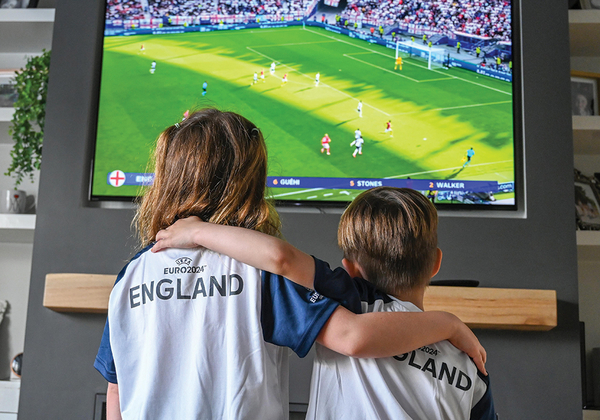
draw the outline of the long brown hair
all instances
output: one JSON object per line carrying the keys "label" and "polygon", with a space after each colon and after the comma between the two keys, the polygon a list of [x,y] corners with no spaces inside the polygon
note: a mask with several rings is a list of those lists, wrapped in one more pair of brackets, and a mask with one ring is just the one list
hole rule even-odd
{"label": "long brown hair", "polygon": [[240,115],[209,108],[194,112],[182,122],[167,128],[157,139],[154,155],[154,183],[142,197],[135,221],[141,241],[144,246],[153,242],[158,231],[169,226],[178,219],[194,215],[205,221],[220,224],[244,227],[279,236],[280,221],[273,205],[265,197],[267,169],[267,150],[262,133],[253,123]]}

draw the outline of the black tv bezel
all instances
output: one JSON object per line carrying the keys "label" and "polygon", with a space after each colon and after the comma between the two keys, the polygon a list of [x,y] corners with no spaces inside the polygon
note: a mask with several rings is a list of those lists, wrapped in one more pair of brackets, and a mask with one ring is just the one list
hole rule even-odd
{"label": "black tv bezel", "polygon": [[[485,213],[496,211],[509,215],[524,210],[525,206],[524,181],[524,138],[522,94],[521,16],[520,9],[521,0],[511,0],[512,51],[513,73],[512,71],[513,137],[514,199],[514,203],[498,205],[488,204],[434,203],[437,209],[445,212],[478,211]],[[99,24],[96,42],[96,55],[97,63],[95,67],[93,97],[93,111],[91,129],[93,138],[90,161],[90,168],[88,184],[88,201],[93,202],[113,202],[130,203],[136,201],[140,196],[127,196],[93,195],[94,166],[96,150],[98,119],[102,70],[106,7],[108,0],[104,0],[104,5]],[[347,207],[351,201],[315,201],[293,200],[274,200],[277,207],[288,209],[320,208],[331,209],[338,209]]]}

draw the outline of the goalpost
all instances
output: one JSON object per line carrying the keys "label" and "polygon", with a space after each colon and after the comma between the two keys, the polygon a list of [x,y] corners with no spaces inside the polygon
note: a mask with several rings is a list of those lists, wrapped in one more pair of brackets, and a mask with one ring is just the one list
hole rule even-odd
{"label": "goalpost", "polygon": [[404,58],[410,57],[411,58],[419,58],[425,60],[428,64],[428,69],[439,68],[443,68],[446,60],[446,51],[440,48],[432,47],[431,48],[426,45],[420,45],[415,42],[404,42],[396,41],[396,57],[401,56]]}

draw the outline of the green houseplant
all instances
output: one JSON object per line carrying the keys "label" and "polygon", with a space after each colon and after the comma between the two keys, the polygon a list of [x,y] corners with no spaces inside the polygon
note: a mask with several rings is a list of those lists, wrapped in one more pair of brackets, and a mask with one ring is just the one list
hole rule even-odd
{"label": "green houseplant", "polygon": [[40,169],[45,118],[45,110],[49,75],[50,51],[43,50],[42,55],[28,58],[25,67],[15,73],[15,87],[18,95],[9,133],[15,142],[10,154],[12,160],[5,175],[15,177],[15,189],[27,176],[33,181],[34,169]]}

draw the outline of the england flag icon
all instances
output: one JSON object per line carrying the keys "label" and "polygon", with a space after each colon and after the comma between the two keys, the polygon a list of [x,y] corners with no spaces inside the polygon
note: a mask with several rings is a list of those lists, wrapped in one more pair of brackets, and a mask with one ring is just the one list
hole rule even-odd
{"label": "england flag icon", "polygon": [[120,186],[124,185],[126,177],[125,178],[125,173],[119,170],[115,170],[109,174],[108,181],[111,186],[116,187],[120,187]]}

